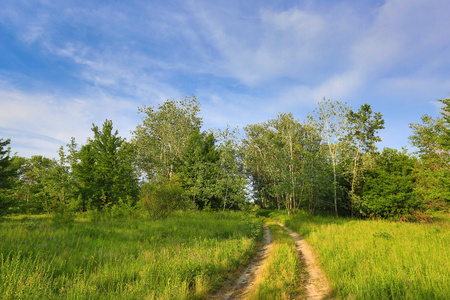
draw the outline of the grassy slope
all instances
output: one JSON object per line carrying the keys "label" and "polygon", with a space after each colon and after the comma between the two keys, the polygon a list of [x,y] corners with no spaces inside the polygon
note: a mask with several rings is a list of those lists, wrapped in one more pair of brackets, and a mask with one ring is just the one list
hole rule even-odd
{"label": "grassy slope", "polygon": [[202,298],[222,283],[226,276],[248,261],[254,252],[257,241],[261,235],[261,226],[257,219],[244,214],[234,213],[198,213],[194,214],[180,214],[162,221],[150,221],[145,219],[90,222],[79,218],[72,227],[66,227],[54,224],[46,217],[11,218],[0,223],[0,293],[2,299],[58,299],[62,298],[73,299],[125,298],[130,299],[162,299]]}
{"label": "grassy slope", "polygon": [[331,280],[335,291],[338,297],[354,299],[450,299],[450,222],[442,221],[431,224],[422,224],[402,223],[377,220],[364,221],[360,220],[338,219],[331,217],[311,217],[300,213],[296,216],[287,217],[284,213],[274,212],[270,215],[283,222],[289,227],[300,234],[314,247],[320,258],[324,269]]}

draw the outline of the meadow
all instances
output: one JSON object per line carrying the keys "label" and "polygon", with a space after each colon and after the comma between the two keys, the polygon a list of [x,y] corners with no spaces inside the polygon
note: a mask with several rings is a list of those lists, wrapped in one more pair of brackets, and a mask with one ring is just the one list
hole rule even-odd
{"label": "meadow", "polygon": [[194,213],[178,213],[166,219],[154,221],[144,218],[140,218],[91,220],[82,215],[77,217],[72,224],[56,224],[47,216],[21,216],[9,217],[0,222],[0,294],[2,299],[193,299],[204,298],[225,282],[237,274],[240,267],[247,264],[255,252],[262,233],[261,223],[256,217],[243,213],[206,213],[196,212]]}
{"label": "meadow", "polygon": [[287,216],[284,212],[273,211],[269,215],[283,223],[288,227],[300,234],[309,244],[313,246],[321,261],[321,265],[331,282],[337,299],[450,299],[450,221],[446,219],[438,219],[429,224],[409,223],[396,222],[384,220],[354,220],[343,218],[336,219],[328,216],[316,216],[312,217],[305,213],[300,212],[296,215]]}

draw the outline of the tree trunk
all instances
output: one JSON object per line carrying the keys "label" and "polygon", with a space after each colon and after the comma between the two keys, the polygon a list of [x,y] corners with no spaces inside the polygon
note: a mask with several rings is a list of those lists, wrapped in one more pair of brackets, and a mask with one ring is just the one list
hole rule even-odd
{"label": "tree trunk", "polygon": [[336,167],[334,163],[333,167],[334,183],[333,181],[334,189],[334,199],[335,213],[335,217],[338,218],[337,200],[337,184],[336,171]]}

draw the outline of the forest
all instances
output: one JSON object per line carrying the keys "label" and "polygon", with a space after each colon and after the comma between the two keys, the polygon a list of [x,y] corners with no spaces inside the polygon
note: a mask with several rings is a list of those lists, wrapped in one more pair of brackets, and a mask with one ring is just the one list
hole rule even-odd
{"label": "forest", "polygon": [[279,113],[275,119],[248,125],[242,128],[202,129],[201,106],[194,95],[180,100],[167,100],[156,107],[146,106],[137,109],[143,120],[136,127],[129,142],[114,129],[113,120],[106,120],[101,126],[92,124],[92,136],[82,145],[74,138],[64,147],[59,148],[59,159],[52,159],[38,155],[27,158],[11,153],[9,138],[0,138],[0,215],[55,213],[60,219],[71,218],[78,212],[102,212],[120,215],[133,210],[146,210],[151,218],[158,219],[179,210],[223,211],[262,208],[285,210],[288,214],[306,211],[311,215],[324,213],[355,218],[384,218],[409,221],[426,220],[434,211],[448,211],[450,206],[450,99],[441,99],[441,116],[436,118],[424,115],[420,124],[411,124],[410,142],[418,151],[411,154],[405,149],[377,148],[380,130],[384,130],[384,121],[381,112],[374,112],[368,103],[354,109],[342,102],[323,99],[305,120],[297,120],[292,113]]}

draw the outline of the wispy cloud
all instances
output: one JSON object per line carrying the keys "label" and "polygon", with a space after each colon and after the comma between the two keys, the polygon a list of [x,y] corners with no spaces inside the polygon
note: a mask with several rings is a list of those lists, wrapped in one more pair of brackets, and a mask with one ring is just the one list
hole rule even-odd
{"label": "wispy cloud", "polygon": [[55,156],[59,146],[65,145],[69,142],[71,137],[76,137],[77,141],[84,144],[87,138],[92,135],[91,128],[93,123],[100,126],[106,118],[113,120],[115,128],[119,130],[121,136],[130,138],[130,132],[136,125],[134,117],[137,113],[137,105],[125,99],[115,98],[98,94],[92,94],[93,98],[64,97],[60,95],[53,95],[23,92],[12,89],[6,89],[3,85],[0,89],[1,108],[0,113],[0,136],[4,138],[11,138],[13,142],[18,148],[12,150],[22,155],[30,153],[35,149],[40,153],[40,149],[45,146],[53,148],[53,150],[47,149],[46,154],[52,153],[51,157]]}
{"label": "wispy cloud", "polygon": [[[229,1],[219,4],[208,1],[135,1],[122,3],[65,1],[16,1],[4,2],[0,15],[0,28],[17,39],[18,50],[9,44],[3,46],[20,60],[19,53],[23,54],[22,69],[0,66],[0,127],[15,131],[16,139],[20,138],[20,132],[33,132],[38,136],[66,142],[72,135],[83,141],[90,133],[91,122],[102,123],[106,117],[110,119],[126,137],[140,120],[136,112],[138,105],[154,105],[167,99],[177,99],[195,93],[202,104],[206,126],[223,127],[228,123],[240,126],[274,117],[279,112],[293,112],[300,118],[307,115],[323,97],[345,101],[356,106],[368,101],[391,118],[416,120],[435,99],[449,96],[450,33],[444,29],[450,28],[450,2],[410,0],[362,1],[287,1],[274,3],[270,1]],[[388,113],[401,110],[409,102],[410,115]]]}

